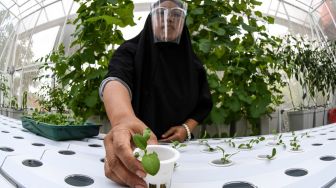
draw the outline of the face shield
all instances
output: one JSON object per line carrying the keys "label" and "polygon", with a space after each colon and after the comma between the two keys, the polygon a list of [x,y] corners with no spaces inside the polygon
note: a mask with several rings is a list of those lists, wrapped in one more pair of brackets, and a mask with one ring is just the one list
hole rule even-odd
{"label": "face shield", "polygon": [[154,43],[161,42],[171,42],[179,44],[180,39],[183,28],[187,10],[187,4],[178,0],[159,0],[159,1],[151,5],[151,15],[154,38]]}

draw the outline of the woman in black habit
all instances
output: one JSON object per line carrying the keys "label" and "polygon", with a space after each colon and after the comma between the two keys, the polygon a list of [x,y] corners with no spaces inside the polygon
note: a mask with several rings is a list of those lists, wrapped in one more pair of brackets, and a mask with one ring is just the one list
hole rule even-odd
{"label": "woman in black habit", "polygon": [[184,23],[186,14],[186,4],[178,0],[160,0],[151,6],[151,12],[146,21],[144,28],[139,35],[121,45],[116,51],[110,62],[107,76],[101,85],[100,90],[108,116],[112,126],[111,130],[106,136],[104,140],[106,152],[105,175],[115,182],[133,187],[147,187],[143,179],[146,175],[141,164],[132,154],[133,144],[131,140],[132,135],[136,133],[142,134],[143,130],[148,127],[153,131],[149,143],[156,145],[158,141],[170,141],[177,140],[182,142],[191,138],[190,132],[208,115],[212,107],[212,103],[205,72],[203,66],[194,53],[192,48],[188,30]]}

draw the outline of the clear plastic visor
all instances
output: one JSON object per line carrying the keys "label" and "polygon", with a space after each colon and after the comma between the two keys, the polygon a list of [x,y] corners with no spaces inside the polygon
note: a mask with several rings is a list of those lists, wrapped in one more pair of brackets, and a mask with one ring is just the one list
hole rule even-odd
{"label": "clear plastic visor", "polygon": [[169,8],[159,6],[157,7],[151,7],[151,13],[152,23],[154,38],[154,42],[173,42],[178,44],[179,43],[184,24],[186,14],[186,10],[179,7]]}

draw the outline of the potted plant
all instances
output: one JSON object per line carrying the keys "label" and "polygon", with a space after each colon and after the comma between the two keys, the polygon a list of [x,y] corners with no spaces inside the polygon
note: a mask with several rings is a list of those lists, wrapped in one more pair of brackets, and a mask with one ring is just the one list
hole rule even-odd
{"label": "potted plant", "polygon": [[271,155],[266,154],[268,155],[257,155],[257,159],[267,160],[271,160],[275,159],[276,155],[276,148],[273,148],[272,151]]}
{"label": "potted plant", "polygon": [[33,115],[25,116],[21,118],[22,122],[22,126],[26,129],[36,134],[47,138],[58,141],[63,140],[70,140],[81,139],[98,135],[99,133],[99,129],[100,125],[96,125],[84,123],[83,119],[79,117],[75,117],[72,115],[57,113],[45,113],[35,112],[31,114]]}
{"label": "potted plant", "polygon": [[212,147],[212,146],[209,145],[208,141],[205,141],[204,140],[203,145],[206,147],[202,149],[201,152],[210,153],[215,153],[219,151],[217,149]]}
{"label": "potted plant", "polygon": [[231,157],[236,154],[240,152],[238,150],[237,152],[230,154],[226,154],[224,149],[222,147],[218,146],[217,145],[216,149],[221,151],[222,153],[222,157],[219,159],[217,159],[210,161],[210,164],[215,166],[224,167],[229,166],[233,164],[235,163],[229,159],[231,158]]}
{"label": "potted plant", "polygon": [[301,145],[299,143],[299,139],[298,141],[297,136],[294,136],[292,140],[290,140],[290,144],[291,148],[287,151],[298,153],[296,152],[302,152],[305,150],[301,149]]}
{"label": "potted plant", "polygon": [[[258,23],[263,22],[271,24],[275,21],[272,17],[263,16],[261,12],[253,10],[262,3],[258,1],[246,1],[242,2],[234,1],[188,1],[188,17],[186,21],[188,27],[190,31],[192,43],[196,54],[206,67],[209,85],[212,95],[214,106],[210,114],[210,123],[218,125],[230,125],[230,136],[233,136],[236,131],[236,122],[243,118],[251,123],[253,134],[260,134],[260,117],[270,112],[271,105],[280,101],[281,97],[281,93],[278,86],[283,84],[281,77],[277,70],[279,64],[277,61],[276,54],[269,48],[272,46],[277,46],[280,40],[267,34],[265,26]],[[257,34],[261,38],[255,38]]]}
{"label": "potted plant", "polygon": [[248,143],[244,143],[239,145],[238,148],[242,150],[251,150],[253,149],[253,145],[265,140],[265,137],[258,137],[255,139],[251,139]]}
{"label": "potted plant", "polygon": [[185,149],[187,146],[187,144],[183,143],[178,142],[180,141],[172,141],[171,147],[179,151],[185,151]]}
{"label": "potted plant", "polygon": [[145,178],[146,184],[147,182],[148,187],[170,187],[171,181],[172,176],[175,164],[180,155],[178,151],[170,147],[165,146],[161,145],[147,145],[147,142],[150,137],[151,132],[148,128],[144,130],[143,135],[137,134],[132,135],[132,139],[136,147],[138,147],[134,152],[136,157],[140,160],[142,165],[144,169],[148,174]]}
{"label": "potted plant", "polygon": [[[91,119],[101,120],[108,123],[104,107],[101,102],[98,93],[100,83],[104,78],[107,72],[109,61],[113,54],[116,46],[124,42],[123,36],[120,30],[121,27],[131,26],[135,25],[133,18],[134,3],[130,0],[115,1],[105,0],[75,0],[80,6],[77,11],[77,17],[73,20],[69,20],[68,23],[75,25],[75,30],[72,35],[74,39],[70,47],[70,52],[65,52],[63,46],[59,46],[42,60],[47,63],[44,66],[52,69],[56,80],[62,88],[69,88],[67,107],[70,110],[77,116],[79,116],[86,120],[94,116],[99,116]],[[49,60],[55,65],[50,67]],[[107,124],[106,132],[109,126]]]}

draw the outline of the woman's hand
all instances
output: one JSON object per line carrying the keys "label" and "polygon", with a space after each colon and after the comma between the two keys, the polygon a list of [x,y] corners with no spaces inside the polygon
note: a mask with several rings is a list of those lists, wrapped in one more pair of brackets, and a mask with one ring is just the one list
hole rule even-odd
{"label": "woman's hand", "polygon": [[[136,118],[127,118],[117,124],[113,125],[113,127],[109,133],[105,136],[104,142],[106,153],[105,163],[104,167],[105,171],[105,176],[114,181],[118,183],[123,185],[127,185],[131,187],[148,187],[143,179],[146,175],[146,174],[140,162],[133,156],[133,152],[134,146],[131,140],[134,133],[142,134],[144,129],[148,127],[144,123]],[[151,136],[148,142],[150,144],[157,144],[157,139],[155,135],[151,132]]]}
{"label": "woman's hand", "polygon": [[187,133],[186,129],[182,126],[175,126],[173,127],[172,127],[166,132],[162,135],[163,140],[162,138],[160,141],[165,142],[177,141],[182,142],[187,138]]}

